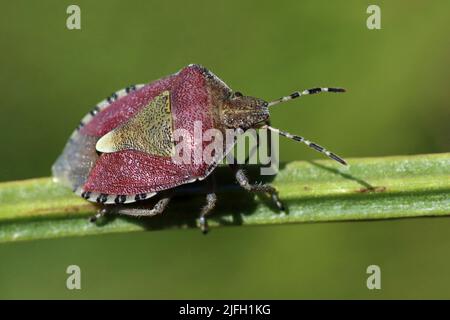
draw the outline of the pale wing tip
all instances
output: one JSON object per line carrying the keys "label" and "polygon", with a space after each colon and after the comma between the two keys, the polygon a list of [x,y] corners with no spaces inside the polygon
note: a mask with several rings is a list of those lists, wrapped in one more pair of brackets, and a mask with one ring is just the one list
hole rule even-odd
{"label": "pale wing tip", "polygon": [[96,145],[96,149],[98,152],[105,153],[110,153],[115,151],[112,137],[111,132],[106,134],[97,141]]}

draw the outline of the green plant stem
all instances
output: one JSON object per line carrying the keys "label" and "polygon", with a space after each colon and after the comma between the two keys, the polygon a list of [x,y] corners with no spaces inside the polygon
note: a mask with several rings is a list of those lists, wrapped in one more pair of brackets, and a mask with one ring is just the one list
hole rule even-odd
{"label": "green plant stem", "polygon": [[[281,166],[280,171],[273,181],[268,181],[278,188],[281,198],[288,209],[287,213],[278,213],[266,197],[252,195],[240,189],[234,182],[227,168],[217,168],[218,196],[218,206],[210,218],[210,227],[233,225],[249,226],[254,225],[328,221],[393,218],[446,215],[450,214],[450,153],[426,155],[351,159],[347,168],[328,160],[292,162]],[[70,191],[52,182],[51,178],[39,178],[29,180],[0,183],[0,242],[98,234],[108,233],[177,228],[196,227],[198,214],[204,201],[200,190],[193,185],[180,192],[163,215],[149,218],[111,217],[100,223],[94,224],[88,222],[88,217],[96,212],[98,207],[74,195]],[[258,168],[250,168],[250,175],[254,181],[261,181]]]}

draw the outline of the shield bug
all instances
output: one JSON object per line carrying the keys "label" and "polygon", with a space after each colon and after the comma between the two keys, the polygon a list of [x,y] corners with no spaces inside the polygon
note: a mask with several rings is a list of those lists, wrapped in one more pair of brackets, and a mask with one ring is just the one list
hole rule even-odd
{"label": "shield bug", "polygon": [[[183,139],[195,132],[195,124],[200,122],[203,130],[215,129],[224,132],[231,129],[240,134],[251,128],[265,128],[288,138],[301,142],[335,160],[345,165],[344,160],[326,149],[302,137],[279,130],[269,125],[269,108],[279,103],[298,98],[305,95],[323,92],[345,92],[342,88],[316,88],[294,93],[271,102],[258,98],[247,96],[232,90],[221,80],[207,69],[199,65],[189,65],[176,73],[145,85],[133,85],[116,92],[95,106],[81,121],[70,137],[63,152],[52,167],[53,175],[56,180],[72,188],[76,194],[89,201],[101,204],[103,208],[90,220],[94,221],[99,217],[107,213],[115,213],[134,216],[152,216],[162,213],[170,201],[172,188],[207,178],[234,144],[222,145],[225,152],[215,154],[211,161],[197,161],[191,154],[186,162],[181,163],[173,160],[176,150],[175,133],[184,130]],[[231,165],[237,181],[244,189],[253,192],[261,192],[270,195],[280,210],[283,208],[275,188],[269,185],[251,184],[243,170],[237,165]],[[206,204],[201,211],[199,220],[201,229],[204,233],[208,229],[206,217],[214,207],[217,199],[213,189],[206,195]],[[152,209],[142,209],[126,205],[148,199],[158,194],[162,196]],[[187,141],[194,152],[205,147],[205,142]]]}

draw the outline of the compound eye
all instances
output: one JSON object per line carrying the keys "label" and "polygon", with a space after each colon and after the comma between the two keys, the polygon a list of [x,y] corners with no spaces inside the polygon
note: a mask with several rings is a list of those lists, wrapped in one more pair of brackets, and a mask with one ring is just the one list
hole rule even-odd
{"label": "compound eye", "polygon": [[240,92],[235,92],[234,95],[236,97],[241,97],[244,95]]}

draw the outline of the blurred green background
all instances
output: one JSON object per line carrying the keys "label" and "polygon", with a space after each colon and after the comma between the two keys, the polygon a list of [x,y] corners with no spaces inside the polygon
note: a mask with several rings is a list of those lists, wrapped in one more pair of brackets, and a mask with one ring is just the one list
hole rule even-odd
{"label": "blurred green background", "polygon": [[[309,97],[275,108],[272,113],[273,125],[314,140],[345,157],[378,156],[442,152],[450,150],[449,65],[450,50],[448,18],[449,1],[274,1],[42,1],[1,1],[0,38],[1,42],[0,61],[1,112],[0,123],[0,181],[46,176],[68,137],[83,115],[110,93],[133,83],[145,83],[176,71],[189,63],[202,63],[234,88],[246,94],[271,99],[295,90],[318,86],[341,86],[349,89],[346,95],[324,95]],[[438,298],[450,298],[450,218],[429,218],[391,221],[330,223],[248,228],[238,227],[215,229],[206,238],[197,230],[155,232],[28,242],[0,245],[0,298]],[[294,142],[282,140],[281,160],[316,159],[317,154]],[[82,291],[70,291],[65,288],[66,268],[70,264],[80,265],[82,272]],[[382,291],[369,291],[366,287],[366,267],[371,264],[380,265],[382,272]],[[66,30],[66,7],[74,2],[81,7],[81,30]],[[368,4],[379,4],[382,14],[382,30],[368,30],[366,26]]]}

